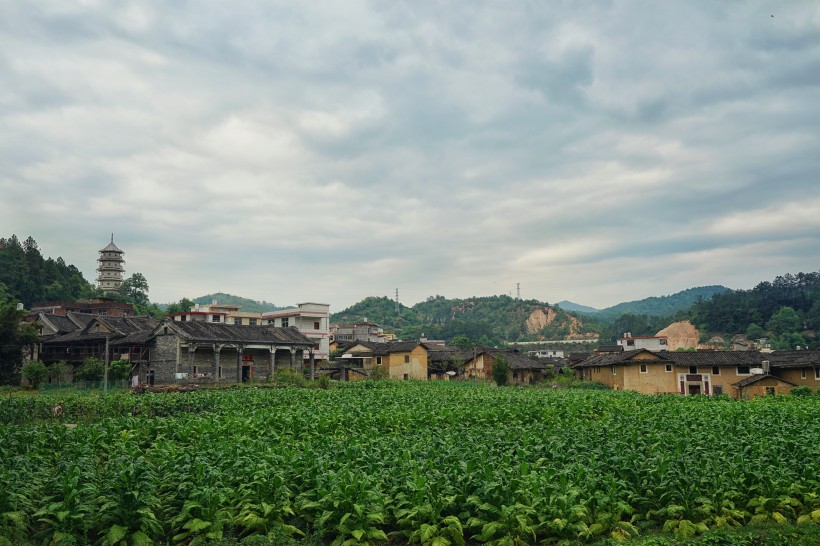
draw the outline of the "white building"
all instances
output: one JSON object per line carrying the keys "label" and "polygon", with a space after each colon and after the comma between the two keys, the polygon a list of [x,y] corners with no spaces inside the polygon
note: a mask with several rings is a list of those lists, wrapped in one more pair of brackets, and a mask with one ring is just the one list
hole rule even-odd
{"label": "white building", "polygon": [[665,336],[633,336],[628,331],[623,337],[618,339],[617,344],[623,348],[623,351],[630,351],[640,349],[644,349],[652,351],[668,350],[668,338]]}
{"label": "white building", "polygon": [[[262,320],[264,324],[272,325],[278,327],[295,327],[304,335],[315,342],[314,349],[314,356],[316,360],[329,360],[329,305],[318,303],[300,303],[294,308],[262,313]],[[304,357],[309,359],[309,353],[305,350]]]}
{"label": "white building", "polygon": [[542,349],[538,350],[528,351],[526,355],[533,356],[539,358],[564,358],[564,350]]}

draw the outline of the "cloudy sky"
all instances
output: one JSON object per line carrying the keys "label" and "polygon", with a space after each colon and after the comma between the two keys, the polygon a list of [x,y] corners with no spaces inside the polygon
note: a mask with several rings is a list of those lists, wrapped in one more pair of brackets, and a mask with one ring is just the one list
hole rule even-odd
{"label": "cloudy sky", "polygon": [[126,252],[126,270],[147,276],[151,301],[163,303],[221,291],[284,305],[305,301],[328,302],[336,312],[370,295],[398,297],[408,306],[437,293],[451,298],[510,293],[553,303],[565,299],[598,307],[708,284],[747,288],[782,273],[820,270],[820,3],[813,1],[408,1],[281,2],[265,1],[0,1],[0,236],[34,237],[45,256],[61,256],[94,280],[97,253],[111,238]]}

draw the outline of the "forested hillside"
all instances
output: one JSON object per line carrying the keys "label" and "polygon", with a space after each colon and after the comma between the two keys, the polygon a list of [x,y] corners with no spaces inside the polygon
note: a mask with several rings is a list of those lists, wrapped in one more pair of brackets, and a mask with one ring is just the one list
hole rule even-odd
{"label": "forested hillside", "polygon": [[241,311],[246,312],[253,312],[260,313],[282,309],[285,307],[279,307],[272,303],[264,301],[258,301],[220,292],[199,297],[193,300],[194,303],[203,304],[210,304],[215,300],[220,304],[237,305],[241,307]]}
{"label": "forested hillside", "polygon": [[707,300],[716,294],[726,293],[731,290],[724,286],[715,285],[691,288],[670,295],[655,297],[650,297],[640,300],[622,303],[597,311],[596,316],[602,320],[606,321],[625,314],[634,315],[644,315],[652,317],[662,317],[671,316],[688,309],[699,300]]}
{"label": "forested hillside", "polygon": [[349,323],[367,320],[378,324],[404,339],[417,339],[423,332],[428,338],[447,339],[462,336],[489,344],[496,344],[506,341],[519,341],[549,339],[562,339],[568,336],[580,337],[593,332],[574,316],[562,310],[549,307],[547,303],[534,300],[520,300],[505,296],[477,297],[465,299],[448,299],[441,296],[434,296],[409,308],[400,304],[397,312],[395,302],[385,297],[370,297],[332,316],[333,323]]}
{"label": "forested hillside", "polygon": [[817,346],[814,331],[820,329],[820,272],[810,273],[786,274],[775,278],[772,282],[761,282],[751,290],[738,290],[714,295],[711,299],[698,302],[691,308],[691,318],[701,331],[729,334],[744,333],[753,338],[771,336],[774,348],[794,348],[798,345],[805,346]]}
{"label": "forested hillside", "polygon": [[8,239],[0,238],[0,283],[4,285],[9,295],[23,303],[27,309],[33,302],[51,300],[75,300],[79,298],[94,296],[95,291],[94,286],[85,279],[80,271],[73,265],[66,264],[63,258],[43,258],[35,240],[29,236],[22,244],[14,234]]}

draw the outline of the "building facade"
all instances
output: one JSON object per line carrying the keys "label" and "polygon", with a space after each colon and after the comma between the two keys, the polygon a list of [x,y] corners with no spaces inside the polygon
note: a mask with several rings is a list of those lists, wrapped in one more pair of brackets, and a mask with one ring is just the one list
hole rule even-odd
{"label": "building facade", "polygon": [[[330,351],[329,304],[307,302],[300,303],[294,308],[262,313],[261,321],[265,324],[277,327],[294,327],[305,336],[313,341],[313,355],[316,360],[328,360]],[[309,352],[305,355],[306,359],[310,357]]]}

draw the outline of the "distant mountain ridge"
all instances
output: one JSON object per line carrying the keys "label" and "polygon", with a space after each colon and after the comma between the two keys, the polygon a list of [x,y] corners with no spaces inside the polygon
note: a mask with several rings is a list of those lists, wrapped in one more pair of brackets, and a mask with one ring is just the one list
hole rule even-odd
{"label": "distant mountain ridge", "polygon": [[623,314],[656,316],[671,316],[681,311],[685,311],[700,300],[709,300],[716,294],[721,294],[732,291],[723,285],[711,285],[707,286],[690,288],[670,295],[644,298],[644,299],[621,303],[598,311],[595,316],[600,319],[613,319]]}
{"label": "distant mountain ridge", "polygon": [[240,307],[242,312],[254,312],[259,313],[280,310],[288,307],[281,307],[269,302],[263,301],[258,301],[237,296],[225,293],[218,292],[193,299],[192,302],[202,305],[211,304],[214,300],[220,304],[236,305]]}
{"label": "distant mountain ridge", "polygon": [[575,303],[567,300],[562,301],[555,304],[562,309],[571,312],[575,313],[576,312],[592,314],[597,313],[600,311],[599,309],[592,307]]}

